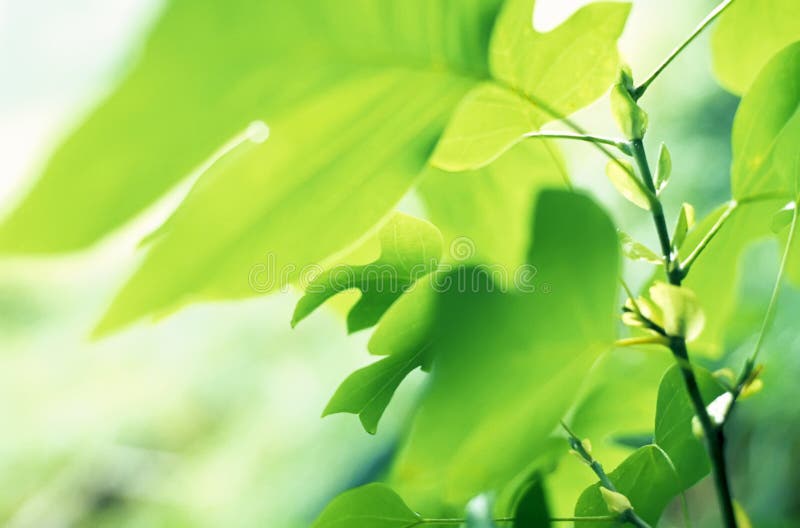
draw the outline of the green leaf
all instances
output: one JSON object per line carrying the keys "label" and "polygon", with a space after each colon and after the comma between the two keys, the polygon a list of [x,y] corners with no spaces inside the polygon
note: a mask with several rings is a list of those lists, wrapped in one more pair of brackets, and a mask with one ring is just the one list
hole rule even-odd
{"label": "green leaf", "polygon": [[623,30],[630,10],[630,3],[598,2],[584,6],[553,31],[541,34],[535,30],[532,22],[535,0],[507,0],[499,17],[492,37],[490,51],[490,68],[494,77],[560,115],[566,116],[594,101],[604,94],[617,77],[620,62],[616,42]]}
{"label": "green leaf", "polygon": [[673,249],[680,249],[684,242],[688,233],[695,225],[695,212],[694,207],[690,204],[684,203],[681,208],[676,226],[672,238]]}
{"label": "green leaf", "polygon": [[312,525],[312,528],[410,528],[421,524],[422,518],[410,509],[395,492],[383,484],[373,483],[343,493],[330,502]]}
{"label": "green leaf", "polygon": [[672,162],[671,155],[665,143],[662,143],[659,150],[656,174],[656,188],[659,193],[665,189],[669,181],[672,171]]}
{"label": "green leaf", "polygon": [[648,115],[634,100],[624,83],[621,82],[614,85],[611,91],[611,104],[612,114],[620,130],[627,139],[642,139],[647,129],[648,123]]}
{"label": "green leaf", "polygon": [[[187,175],[254,119],[263,119],[274,132],[268,144],[218,176],[228,188],[241,188],[241,197],[228,190],[220,199],[243,200],[244,213],[252,215],[252,202],[258,198],[262,216],[272,212],[272,203],[288,185],[308,185],[306,205],[318,200],[318,179],[332,181],[342,192],[355,190],[361,181],[376,175],[377,194],[394,204],[422,166],[452,109],[473,84],[488,77],[488,40],[501,0],[376,0],[284,2],[279,0],[183,1],[171,0],[145,45],[139,61],[117,88],[55,152],[38,183],[0,229],[0,250],[7,252],[40,252],[67,251],[86,247],[128,221]],[[195,231],[170,239],[173,244],[207,231],[210,245],[222,238],[218,224],[228,222],[228,211],[214,211],[221,215],[202,222]],[[355,204],[338,203],[342,219],[352,212],[373,223],[389,209],[375,204],[370,215]],[[336,237],[337,244],[363,228],[358,223]],[[170,263],[177,274],[187,274],[188,261]],[[307,243],[309,234],[300,230],[293,236],[298,245]],[[233,219],[229,231],[240,231],[240,222]],[[193,246],[183,252],[192,261]],[[250,225],[251,232],[266,227]]]}
{"label": "green leaf", "polygon": [[[669,456],[675,467],[682,489],[688,489],[706,475],[710,470],[707,452],[703,442],[695,437],[692,431],[692,419],[695,415],[694,408],[687,392],[680,367],[675,364],[664,376],[659,385],[655,427],[655,441]],[[709,403],[724,392],[724,387],[705,369],[695,366],[694,370],[705,404]]]}
{"label": "green leaf", "polygon": [[795,0],[736,0],[720,18],[712,40],[714,70],[717,77],[725,88],[736,94],[745,93],[765,64],[781,49],[800,38],[800,4]]}
{"label": "green leaf", "polygon": [[356,265],[347,259],[322,273],[309,284],[303,297],[299,300],[292,318],[293,327],[333,296],[348,289],[359,289],[362,296],[349,312],[347,319],[348,332],[353,332],[373,326],[393,303],[420,278],[437,268],[442,252],[442,238],[437,228],[428,222],[400,213],[395,213],[378,234],[381,250],[380,258],[368,264]]}
{"label": "green leaf", "polygon": [[[672,465],[661,449],[652,444],[638,449],[612,472],[607,475],[619,492],[630,500],[636,513],[654,527],[669,502],[680,491]],[[584,490],[575,507],[575,517],[609,515],[609,509],[601,494],[599,482]],[[575,522],[575,528],[591,528],[599,526],[621,526],[616,522]]]}
{"label": "green leaf", "polygon": [[448,245],[453,246],[468,239],[475,251],[467,258],[454,256],[456,247],[450,247],[450,258],[462,264],[470,262],[504,266],[511,271],[525,262],[530,239],[530,222],[536,194],[544,187],[562,187],[567,176],[565,164],[558,148],[547,141],[519,143],[492,164],[479,170],[455,173],[429,168],[418,188],[429,218],[441,230]]}
{"label": "green leaf", "polygon": [[800,85],[797,81],[800,76],[800,41],[789,46],[776,55],[765,67],[744,97],[735,117],[732,142],[733,147],[732,185],[734,198],[741,199],[765,193],[785,195],[788,199],[796,199],[800,194],[800,151],[796,148],[800,140]]}
{"label": "green leaf", "polygon": [[633,167],[628,162],[610,160],[606,167],[606,174],[613,185],[622,196],[632,203],[645,210],[650,210],[650,202],[648,197],[639,185],[635,181],[636,177]]}
{"label": "green leaf", "polygon": [[516,503],[512,528],[529,528],[533,527],[546,528],[551,526],[549,509],[543,480],[541,476],[537,474],[522,490],[520,495]]}
{"label": "green leaf", "polygon": [[774,234],[778,234],[790,225],[794,217],[797,206],[793,201],[785,206],[773,215],[770,227]]}
{"label": "green leaf", "polygon": [[626,233],[620,231],[618,232],[623,254],[628,258],[635,261],[642,261],[658,265],[663,263],[663,258],[658,255],[644,245],[636,241]]}
{"label": "green leaf", "polygon": [[371,434],[376,434],[378,423],[396,390],[409,373],[430,361],[427,355],[429,348],[423,346],[393,354],[353,373],[341,384],[323,412],[323,416],[339,413],[357,414],[365,430]]}
{"label": "green leaf", "polygon": [[[435,316],[428,323],[417,324],[418,314],[408,310],[396,317],[403,304],[399,301],[385,316],[375,335],[386,349],[410,347],[409,330],[414,333],[417,347],[430,343],[434,364],[430,385],[391,476],[406,496],[424,502],[438,499],[459,506],[479,492],[498,491],[526,467],[570,405],[585,373],[600,353],[611,346],[614,336],[615,296],[619,259],[615,230],[605,213],[584,196],[566,192],[542,191],[536,210],[533,243],[528,262],[539,270],[533,292],[521,288],[505,293],[480,280],[478,287],[457,288],[459,282],[451,282],[434,295]],[[456,270],[447,277],[457,281],[462,270]],[[385,326],[394,328],[397,335],[386,333]],[[564,246],[565,239],[575,242]]]}
{"label": "green leaf", "polygon": [[[729,323],[738,299],[739,286],[741,282],[741,260],[746,250],[758,241],[774,236],[770,228],[770,221],[773,214],[785,204],[785,199],[739,204],[721,229],[704,250],[693,266],[683,284],[694,292],[700,305],[709,308],[705,310],[705,324],[702,332],[692,344],[692,353],[718,357],[722,354],[724,341],[729,334]],[[680,251],[681,258],[685,259],[729,206],[724,204],[701,221],[689,234]]]}
{"label": "green leaf", "polygon": [[[491,46],[492,72],[499,83],[485,83],[473,89],[458,107],[432,157],[433,166],[450,171],[460,171],[480,168],[491,163],[518,142],[558,116],[566,116],[598,99],[613,81],[619,60],[616,44],[624,25],[630,6],[619,4],[603,4],[591,5],[581,10],[560,26],[549,32],[541,33],[534,30],[532,22],[534,0],[510,0],[497,23]],[[576,78],[574,71],[588,72]]]}
{"label": "green leaf", "polygon": [[[315,87],[323,93],[303,98],[302,104],[288,105],[267,121],[272,132],[269,140],[244,159],[237,159],[224,173],[200,179],[130,282],[121,292],[97,330],[101,335],[150,313],[166,314],[187,302],[205,299],[236,298],[273,291],[280,282],[294,283],[307,265],[325,263],[326,258],[346,248],[383,218],[415,181],[455,104],[478,79],[493,3],[489,0],[390,3],[380,10],[367,9],[374,2],[362,0],[343,11],[338,2],[324,1],[318,10],[304,4],[303,11],[316,13],[328,32],[343,40],[346,51],[367,53],[367,57],[339,57],[322,69],[344,68],[338,75]],[[282,80],[292,79],[292,70],[282,70]],[[373,51],[369,43],[381,37]],[[283,281],[272,275],[283,272]],[[442,26],[430,24],[445,20]],[[268,32],[268,25],[258,31]]]}
{"label": "green leaf", "polygon": [[467,94],[456,110],[450,121],[431,158],[432,165],[443,170],[454,172],[478,169],[490,164],[529,134],[538,130],[541,125],[548,120],[541,111],[527,100],[513,91],[491,82],[487,82],[476,87]]}

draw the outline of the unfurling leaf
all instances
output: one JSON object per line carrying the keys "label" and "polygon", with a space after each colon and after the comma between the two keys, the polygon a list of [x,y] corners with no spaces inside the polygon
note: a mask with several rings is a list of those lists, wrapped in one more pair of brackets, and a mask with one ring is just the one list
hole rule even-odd
{"label": "unfurling leaf", "polygon": [[672,172],[672,162],[671,155],[665,143],[662,143],[659,150],[657,167],[656,172],[656,181],[655,185],[658,193],[662,192],[666,187]]}
{"label": "unfurling leaf", "polygon": [[734,500],[733,502],[734,512],[738,528],[753,528],[752,523],[747,513],[738,501]]}
{"label": "unfurling leaf", "polygon": [[611,104],[612,114],[619,128],[626,138],[631,139],[642,139],[647,129],[648,121],[648,115],[634,100],[628,89],[623,82],[619,82],[611,89]]}
{"label": "unfurling leaf", "polygon": [[702,330],[705,318],[693,292],[687,288],[676,286],[662,282],[658,282],[651,287],[649,291],[650,297],[654,304],[661,312],[661,325],[668,335],[684,337],[688,342],[697,337]]}
{"label": "unfurling leaf", "polygon": [[650,202],[649,198],[643,189],[637,182],[635,173],[632,165],[624,161],[616,160],[618,161],[610,160],[606,167],[606,174],[611,182],[621,195],[634,204],[643,209],[650,210]]}
{"label": "unfurling leaf", "polygon": [[684,203],[681,208],[676,226],[672,238],[673,250],[679,250],[682,246],[688,233],[695,226],[695,208],[690,204]]}
{"label": "unfurling leaf", "polygon": [[643,261],[654,264],[663,264],[663,258],[655,253],[646,246],[636,241],[626,233],[619,231],[619,236],[623,254],[630,259],[636,261]]}
{"label": "unfurling leaf", "polygon": [[296,325],[334,295],[349,289],[359,289],[362,296],[349,312],[347,320],[348,332],[353,332],[373,326],[393,303],[419,279],[436,269],[442,254],[442,238],[437,228],[428,222],[400,213],[395,213],[378,234],[381,256],[373,262],[365,265],[355,265],[347,259],[322,273],[309,284],[303,297],[299,300],[292,318],[292,326]]}
{"label": "unfurling leaf", "polygon": [[764,388],[764,384],[762,379],[755,379],[744,386],[738,398],[742,400],[748,398],[757,394]]}
{"label": "unfurling leaf", "polygon": [[603,499],[610,512],[620,514],[633,508],[628,498],[622,494],[608,489],[604,487],[600,487],[600,492]]}
{"label": "unfurling leaf", "polygon": [[312,528],[407,528],[421,524],[422,518],[408,507],[402,499],[390,488],[382,484],[373,483],[345,492],[331,501],[312,525]]}

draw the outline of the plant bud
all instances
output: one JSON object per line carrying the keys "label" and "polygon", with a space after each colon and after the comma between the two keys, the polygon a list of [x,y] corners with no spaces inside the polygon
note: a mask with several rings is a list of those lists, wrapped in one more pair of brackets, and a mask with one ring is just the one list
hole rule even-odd
{"label": "plant bud", "polygon": [[624,495],[601,486],[600,489],[600,493],[610,512],[621,514],[633,508],[628,498]]}

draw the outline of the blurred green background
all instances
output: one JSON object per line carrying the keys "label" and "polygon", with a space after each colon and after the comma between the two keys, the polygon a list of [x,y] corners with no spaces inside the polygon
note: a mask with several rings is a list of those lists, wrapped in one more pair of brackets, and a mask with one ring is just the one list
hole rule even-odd
{"label": "blurred green background", "polygon": [[[101,342],[90,342],[86,335],[141,257],[135,244],[165,218],[180,196],[179,190],[114,237],[83,253],[54,259],[0,259],[0,525],[12,527],[113,526],[306,527],[333,494],[374,478],[398,438],[423,376],[403,386],[377,437],[368,437],[351,415],[318,418],[328,398],[348,372],[368,362],[365,332],[348,337],[336,314],[323,310],[293,332],[288,326],[296,295],[282,294],[241,302],[196,305],[155,324],[144,324]],[[52,148],[136,59],[135,48],[162,5],[156,0],[0,0],[0,216],[7,211],[31,184]],[[800,297],[788,288],[781,297],[776,324],[766,347],[765,391],[739,407],[731,429],[730,452],[736,492],[758,527],[800,527],[800,405],[796,405],[800,358],[796,320]],[[650,142],[667,141],[673,154],[675,174],[665,200],[673,221],[682,197],[691,196],[700,217],[729,197],[730,126],[738,100],[720,89],[711,76],[707,34],[666,72],[645,99],[651,116]],[[714,6],[714,2],[637,0],[621,48],[635,71],[649,70]],[[744,261],[740,301],[727,341],[729,356],[713,366],[742,364],[764,312],[777,267],[775,242],[753,246]],[[654,242],[649,218],[619,198],[603,176],[604,160],[583,145],[564,145],[575,180],[604,201],[620,225],[643,241]],[[703,519],[713,508],[713,491],[706,481],[688,495],[695,526],[714,526]],[[585,1],[541,0],[537,8],[538,22],[552,26]],[[616,135],[603,99],[576,118],[594,133]],[[645,279],[649,268],[633,264],[627,270],[634,283]],[[663,523],[681,525],[677,506]]]}

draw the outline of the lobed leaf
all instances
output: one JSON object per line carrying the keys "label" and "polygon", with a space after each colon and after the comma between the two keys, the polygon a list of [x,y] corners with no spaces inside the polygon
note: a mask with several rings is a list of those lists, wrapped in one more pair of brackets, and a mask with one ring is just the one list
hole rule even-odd
{"label": "lobed leaf", "polygon": [[[458,107],[434,153],[432,163],[439,168],[451,171],[478,169],[492,162],[518,142],[548,122],[570,114],[599,98],[614,81],[619,63],[616,42],[622,31],[630,8],[629,4],[605,3],[592,4],[581,9],[557,28],[543,34],[533,28],[534,0],[508,0],[500,16],[491,40],[491,70],[496,82],[485,83],[473,89]],[[575,71],[583,72],[576,78]]]}
{"label": "lobed leaf", "polygon": [[[493,266],[504,266],[506,270],[513,270],[525,263],[530,240],[530,224],[536,202],[535,197],[542,188],[563,187],[567,178],[565,163],[557,146],[545,141],[519,143],[491,164],[481,169],[456,173],[430,168],[425,173],[418,187],[418,192],[426,207],[428,217],[442,232],[445,240],[450,241],[450,247],[446,248],[450,262],[465,263],[481,263]],[[468,245],[466,255],[457,251],[460,243]]]}
{"label": "lobed leaf", "polygon": [[[233,0],[222,3],[212,0],[171,0],[145,43],[139,60],[114,92],[56,149],[38,182],[0,228],[0,251],[20,253],[44,253],[82,249],[121,226],[185,177],[252,120],[265,120],[284,144],[292,147],[279,155],[285,159],[294,156],[297,163],[275,163],[261,170],[262,159],[274,157],[272,146],[224,172],[230,188],[256,179],[270,181],[259,191],[266,195],[264,209],[268,208],[271,186],[280,191],[282,181],[300,182],[311,178],[292,166],[323,162],[331,149],[346,154],[354,142],[342,139],[363,133],[380,133],[382,124],[399,132],[410,127],[422,144],[405,143],[418,159],[410,168],[403,157],[384,160],[388,172],[410,171],[405,188],[421,167],[453,106],[474,81],[488,77],[488,39],[502,0],[353,0],[344,4],[335,0],[310,0],[303,2]],[[380,154],[390,152],[390,145],[362,162],[367,168],[381,173]],[[407,93],[415,93],[409,109],[420,121],[403,118],[402,102]],[[405,70],[439,72],[440,83],[417,75],[402,75]],[[345,122],[336,122],[336,108],[342,102],[353,111]],[[344,101],[343,89],[358,87],[364,77],[372,90],[352,90]],[[318,122],[328,135],[308,142]],[[318,102],[330,89],[340,93],[321,107]],[[380,90],[368,77],[384,75],[385,87]],[[316,106],[316,120],[309,121],[305,106]],[[388,201],[396,201],[397,189],[386,186]],[[298,123],[294,131],[284,130],[286,122]],[[228,220],[224,216],[209,220],[218,224]],[[340,189],[349,183],[341,178]]]}
{"label": "lobed leaf", "polygon": [[[414,325],[420,315],[402,310],[402,299],[385,316],[374,337],[387,347],[430,344],[434,364],[430,387],[423,400],[408,439],[392,471],[393,480],[405,496],[424,502],[437,499],[460,506],[477,493],[500,489],[526,467],[569,406],[582,379],[599,353],[610,346],[614,337],[615,292],[619,260],[615,231],[606,215],[586,197],[565,192],[543,191],[537,204],[532,247],[528,262],[537,266],[536,291],[499,291],[490,281],[458,291],[457,282],[428,295],[433,299],[434,316],[428,322]],[[401,332],[394,342],[384,329],[384,324]],[[447,277],[458,281],[458,269]],[[564,238],[575,241],[574,245],[564,246]]]}
{"label": "lobed leaf", "polygon": [[292,318],[292,326],[296,325],[334,295],[349,289],[361,290],[361,298],[351,309],[347,318],[348,331],[353,332],[373,326],[394,302],[419,279],[436,269],[442,254],[442,237],[437,228],[428,222],[400,213],[395,213],[377,234],[381,250],[380,258],[366,265],[355,265],[347,258],[332,268],[324,271],[309,284],[303,297],[299,300]]}

